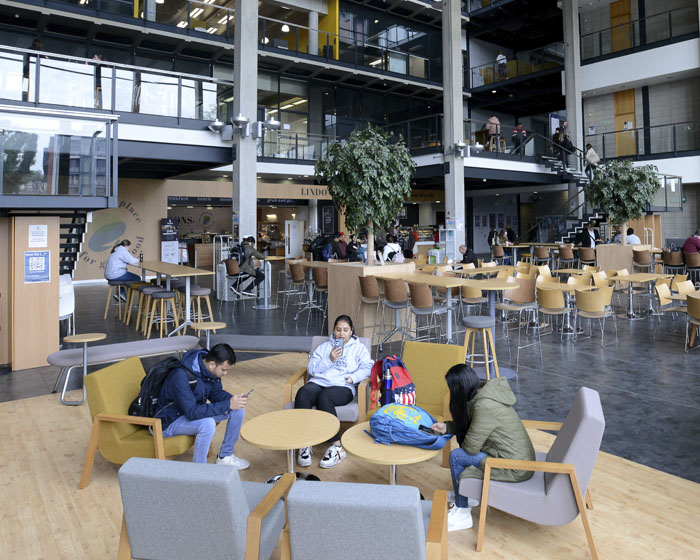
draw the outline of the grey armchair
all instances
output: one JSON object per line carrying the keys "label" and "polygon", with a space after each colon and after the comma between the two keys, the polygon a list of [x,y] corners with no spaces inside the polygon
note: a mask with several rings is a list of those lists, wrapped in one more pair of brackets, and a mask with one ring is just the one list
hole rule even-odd
{"label": "grey armchair", "polygon": [[134,558],[153,560],[170,560],[200,558],[223,558],[241,560],[268,559],[272,553],[285,525],[285,509],[283,500],[295,480],[292,474],[286,474],[273,486],[262,483],[241,482],[237,469],[210,464],[200,464],[141,458],[131,458],[120,468],[119,477],[124,513],[118,555],[119,560]]}
{"label": "grey armchair", "polygon": [[350,483],[297,481],[289,492],[287,501],[288,527],[283,536],[281,560],[305,560],[315,558],[333,558],[337,560],[364,558],[400,558],[404,560],[446,560],[448,556],[447,529],[447,495],[445,490],[436,490],[433,502],[421,500],[419,491],[416,487]]}
{"label": "grey armchair", "polygon": [[[579,390],[569,413],[564,423],[523,421],[526,426],[549,430],[560,430],[548,453],[537,453],[537,461],[522,461],[494,458],[487,458],[485,466],[484,479],[464,479],[460,481],[459,494],[474,498],[481,496],[480,514],[476,550],[481,551],[485,529],[487,505],[535,523],[552,526],[560,526],[570,523],[580,514],[593,560],[598,558],[593,538],[586,514],[583,496],[587,497],[587,505],[592,510],[592,504],[587,492],[590,479],[600,447],[605,426],[605,422],[598,392],[584,387]],[[534,471],[534,476],[529,480],[517,483],[490,481],[492,468],[504,468]]]}
{"label": "grey armchair", "polygon": [[[349,403],[342,406],[336,407],[336,414],[340,422],[359,423],[365,421],[369,405],[369,387],[370,377],[357,384],[357,396]],[[301,381],[305,382],[307,378],[307,369],[305,368],[297,371],[284,382],[283,389],[283,408],[287,409],[294,408],[294,401],[293,392],[294,385]],[[325,336],[313,336],[311,348],[309,355],[311,356],[317,347],[329,339]],[[359,338],[359,341],[367,348],[371,356],[371,342],[369,338]]]}

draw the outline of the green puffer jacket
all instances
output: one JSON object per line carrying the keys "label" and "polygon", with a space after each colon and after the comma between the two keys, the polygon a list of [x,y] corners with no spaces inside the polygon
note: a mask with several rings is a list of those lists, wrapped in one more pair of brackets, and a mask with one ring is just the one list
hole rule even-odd
{"label": "green puffer jacket", "polygon": [[[474,455],[481,451],[491,457],[534,461],[536,457],[533,445],[523,424],[513,406],[517,401],[504,376],[489,380],[468,404],[471,423],[461,447],[470,455]],[[527,480],[533,476],[533,472],[508,469],[492,469],[491,474],[492,480],[515,482]],[[483,478],[486,458],[480,462],[479,468],[472,467],[466,468],[459,478]],[[447,421],[447,431],[454,434],[454,423]]]}

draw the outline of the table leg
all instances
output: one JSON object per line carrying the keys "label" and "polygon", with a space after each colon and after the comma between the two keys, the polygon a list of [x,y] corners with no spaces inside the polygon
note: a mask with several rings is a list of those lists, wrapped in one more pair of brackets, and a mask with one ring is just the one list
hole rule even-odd
{"label": "table leg", "polygon": [[76,406],[82,404],[86,399],[85,378],[87,374],[87,342],[83,342],[83,347],[83,396],[81,400],[75,401],[71,401],[65,400],[65,395],[69,381],[70,373],[72,368],[69,368],[66,374],[64,385],[60,400],[61,400],[62,404],[70,406]]}
{"label": "table leg", "polygon": [[633,301],[633,282],[628,282],[628,309],[627,313],[622,313],[617,316],[618,318],[632,320],[639,320],[644,318],[634,312]]}
{"label": "table leg", "polygon": [[[488,290],[488,298],[489,316],[495,319],[495,290]],[[495,325],[492,329],[492,334],[495,340],[496,333],[495,332]]]}
{"label": "table leg", "polygon": [[518,261],[517,260],[517,249],[516,247],[512,247],[512,252],[513,266],[516,266]]}
{"label": "table leg", "polygon": [[395,465],[389,465],[389,484],[392,485],[396,485],[397,483],[397,466]]}
{"label": "table leg", "polygon": [[287,452],[287,469],[289,473],[294,473],[295,471],[294,453],[295,449],[288,449]]}
{"label": "table leg", "polygon": [[[183,330],[183,333],[186,333],[186,327],[192,325],[190,318],[191,309],[190,311],[190,276],[185,276],[185,319],[183,323],[168,334],[168,337],[172,336],[180,330]],[[170,281],[170,278],[168,275],[167,279],[168,285]],[[176,312],[173,310],[173,314]]]}
{"label": "table leg", "polygon": [[446,291],[447,318],[447,326],[446,330],[447,342],[450,343],[452,342],[452,316],[453,312],[452,305],[452,288],[447,288]]}
{"label": "table leg", "polygon": [[141,268],[141,281],[144,282],[146,281],[146,269],[142,267]]}

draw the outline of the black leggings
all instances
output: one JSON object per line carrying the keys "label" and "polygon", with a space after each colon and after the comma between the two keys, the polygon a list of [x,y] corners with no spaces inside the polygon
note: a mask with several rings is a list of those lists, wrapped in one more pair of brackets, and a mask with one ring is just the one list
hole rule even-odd
{"label": "black leggings", "polygon": [[[327,412],[337,417],[335,407],[345,405],[349,403],[353,400],[353,394],[351,389],[347,387],[336,386],[328,387],[323,387],[310,381],[300,388],[296,395],[295,402],[295,408],[308,409],[315,407],[319,410]],[[328,441],[335,441],[339,437],[339,432]]]}

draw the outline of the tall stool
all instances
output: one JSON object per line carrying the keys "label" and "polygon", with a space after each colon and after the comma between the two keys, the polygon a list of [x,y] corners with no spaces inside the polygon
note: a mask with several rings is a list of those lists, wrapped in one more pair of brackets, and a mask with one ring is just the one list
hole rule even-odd
{"label": "tall stool", "polygon": [[394,320],[392,330],[387,333],[379,343],[377,350],[380,355],[384,344],[388,341],[396,334],[401,334],[403,342],[405,335],[405,325],[402,324],[400,315],[401,311],[409,308],[409,297],[406,284],[403,280],[397,279],[384,278],[383,281],[385,292],[385,296],[382,305],[382,324],[384,324],[384,316],[386,309],[394,310]]}
{"label": "tall stool", "polygon": [[161,287],[148,284],[137,288],[139,295],[139,297],[137,305],[135,329],[143,331],[144,336],[146,332],[148,312],[151,301],[151,294],[164,290]]}
{"label": "tall stool", "polygon": [[662,253],[663,272],[671,274],[683,274],[685,267],[683,253],[680,251],[671,251],[664,249]]}
{"label": "tall stool", "polygon": [[[170,303],[173,312],[172,314],[176,329],[179,325],[178,314],[176,305],[175,292],[161,290],[150,295],[153,303],[151,308],[150,317],[147,317],[148,327],[146,338],[150,338],[153,323],[157,320],[159,328],[159,337],[162,338],[168,322],[167,304]],[[159,306],[158,315],[156,318],[156,307]],[[177,334],[181,334],[179,330]]]}
{"label": "tall stool", "polygon": [[128,286],[127,296],[124,317],[124,323],[128,326],[130,322],[133,308],[138,305],[138,301],[134,301],[138,293],[140,296],[139,288],[143,286],[143,287],[150,286],[150,284],[145,282],[138,281]]}
{"label": "tall stool", "polygon": [[[321,333],[323,333],[323,327],[326,321],[328,301],[328,270],[324,268],[313,268],[312,273],[314,282],[313,284],[312,299],[310,303],[311,307],[307,316],[307,322],[306,329],[307,333],[312,310],[317,309],[321,311],[322,317]],[[317,294],[319,299],[318,304],[315,300]]]}
{"label": "tall stool", "polygon": [[[381,294],[377,277],[372,276],[357,277],[360,284],[360,299],[358,304],[358,308],[355,321],[355,326],[356,330],[372,327],[372,334],[370,338],[371,343],[373,342],[379,316],[379,310],[383,299]],[[375,305],[375,312],[373,324],[365,324],[361,318],[361,313],[364,305]],[[367,337],[367,332],[362,335]]]}
{"label": "tall stool", "polygon": [[548,265],[550,260],[549,248],[545,247],[538,247],[540,246],[534,248],[532,260],[532,264],[536,266],[544,264]]}
{"label": "tall stool", "polygon": [[696,285],[700,279],[700,253],[695,253],[684,253],[684,256],[686,271],[690,280]]}
{"label": "tall stool", "polygon": [[579,265],[591,265],[595,266],[596,262],[596,256],[595,249],[588,247],[580,247],[578,252],[579,254]]}
{"label": "tall stool", "polygon": [[[490,380],[490,364],[493,364],[495,376],[499,378],[499,372],[495,347],[493,338],[492,329],[495,325],[495,318],[488,316],[463,316],[462,321],[466,329],[465,334],[464,345],[467,351],[466,358],[472,368],[475,363],[480,364],[484,364],[485,370],[486,380]],[[477,334],[481,334],[483,349],[483,353],[479,354],[475,353],[475,343]],[[471,342],[471,350],[468,344]],[[482,358],[476,361],[475,358]]]}
{"label": "tall stool", "polygon": [[499,265],[503,265],[505,260],[505,253],[503,247],[500,245],[492,245],[492,257],[493,261],[496,261]]}
{"label": "tall stool", "polygon": [[[213,321],[213,314],[210,302],[211,289],[198,286],[190,286],[190,296],[191,316],[193,321],[198,322],[202,322],[205,320]],[[178,291],[182,300],[181,309],[184,309],[185,302],[184,302],[186,287],[182,286],[177,288]],[[202,314],[202,301],[204,299],[209,314]]]}
{"label": "tall stool", "polygon": [[652,272],[654,264],[651,251],[647,250],[633,250],[633,266],[636,272]]}
{"label": "tall stool", "polygon": [[565,245],[561,245],[558,249],[558,262],[557,269],[570,268],[576,268],[576,261],[572,247]]}
{"label": "tall stool", "polygon": [[132,281],[116,280],[108,280],[108,290],[104,314],[104,319],[106,319],[108,314],[110,303],[110,298],[112,295],[113,288],[116,287],[117,303],[113,304],[118,306],[118,315],[119,319],[122,319],[122,307],[121,292],[123,288],[125,292],[129,286],[138,281],[130,280]]}

